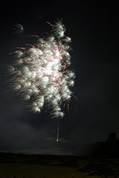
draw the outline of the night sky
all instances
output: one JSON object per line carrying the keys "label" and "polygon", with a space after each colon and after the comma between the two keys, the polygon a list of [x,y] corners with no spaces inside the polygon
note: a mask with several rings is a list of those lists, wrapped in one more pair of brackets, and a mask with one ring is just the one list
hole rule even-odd
{"label": "night sky", "polygon": [[[63,2],[49,2],[39,1],[39,3],[32,3],[8,4],[0,7],[0,152],[16,152],[40,154],[76,154],[81,155],[88,148],[87,145],[100,141],[105,141],[111,132],[119,132],[119,91],[119,68],[118,53],[117,49],[119,36],[118,33],[118,17],[116,5],[102,2],[94,1],[89,2],[83,1],[79,1],[79,3],[69,2],[64,4]],[[10,54],[17,47],[30,41],[30,35],[40,35],[46,36],[49,31],[49,26],[46,22],[48,21],[53,23],[61,19],[66,27],[67,33],[72,39],[72,49],[71,54],[72,68],[76,74],[76,83],[72,93],[74,93],[71,101],[69,109],[64,118],[60,123],[60,133],[62,138],[60,143],[56,143],[56,120],[50,117],[47,108],[44,109],[41,114],[35,114],[28,110],[26,103],[21,100],[11,88],[10,81],[10,77],[8,71],[8,66],[13,63],[14,59]],[[24,28],[23,33],[19,34],[13,33],[13,26],[18,23],[22,24]]]}

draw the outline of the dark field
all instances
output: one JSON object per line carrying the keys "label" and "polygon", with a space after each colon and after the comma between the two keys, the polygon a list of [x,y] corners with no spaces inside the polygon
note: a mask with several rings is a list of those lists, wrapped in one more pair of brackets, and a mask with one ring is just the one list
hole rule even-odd
{"label": "dark field", "polygon": [[85,178],[89,177],[96,178],[100,177],[104,178],[119,177],[119,159],[114,158],[105,158],[99,157],[95,158],[71,156],[61,156],[41,155],[32,155],[12,154],[0,154],[0,178]]}

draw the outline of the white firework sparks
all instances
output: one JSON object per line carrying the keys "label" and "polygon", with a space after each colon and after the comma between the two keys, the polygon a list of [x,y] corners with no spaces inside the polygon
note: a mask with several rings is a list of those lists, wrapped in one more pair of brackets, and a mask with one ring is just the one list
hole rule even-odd
{"label": "white firework sparks", "polygon": [[33,46],[29,47],[19,48],[16,52],[16,62],[10,67],[10,71],[14,80],[14,89],[21,94],[25,100],[29,100],[31,104],[30,103],[31,109],[35,112],[40,112],[43,107],[45,103],[51,106],[52,110],[53,117],[63,117],[64,115],[63,111],[61,110],[61,106],[63,102],[70,101],[72,93],[71,91],[71,87],[74,86],[74,82],[75,74],[69,68],[71,63],[70,60],[70,54],[69,54],[71,38],[66,36],[65,35],[65,30],[64,26],[60,21],[53,26],[53,34],[45,39],[39,38]]}

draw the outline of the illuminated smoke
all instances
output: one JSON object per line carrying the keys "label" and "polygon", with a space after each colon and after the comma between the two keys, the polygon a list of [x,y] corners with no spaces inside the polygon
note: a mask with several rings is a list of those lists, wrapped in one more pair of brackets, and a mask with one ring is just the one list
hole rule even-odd
{"label": "illuminated smoke", "polygon": [[20,48],[15,52],[16,56],[16,61],[10,68],[10,73],[12,74],[12,78],[14,82],[14,88],[25,100],[29,100],[28,104],[30,105],[31,109],[35,112],[40,112],[44,105],[44,103],[49,105],[52,109],[52,113],[53,117],[62,117],[65,115],[61,109],[62,104],[70,100],[72,93],[70,88],[74,86],[74,82],[75,74],[70,69],[70,53],[69,55],[71,38],[64,35],[66,30],[61,22],[59,22],[52,26],[52,33],[49,37],[44,39],[39,37],[34,44],[29,47]]}

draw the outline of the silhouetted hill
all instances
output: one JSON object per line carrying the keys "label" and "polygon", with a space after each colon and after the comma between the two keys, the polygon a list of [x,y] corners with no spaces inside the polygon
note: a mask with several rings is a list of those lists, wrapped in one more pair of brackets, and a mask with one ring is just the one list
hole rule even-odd
{"label": "silhouetted hill", "polygon": [[93,148],[92,151],[91,156],[95,156],[110,157],[115,157],[113,158],[118,157],[119,159],[119,139],[117,139],[116,134],[117,133],[113,133],[109,134],[109,135],[106,141],[104,142],[98,142],[93,144],[92,147]]}
{"label": "silhouetted hill", "polygon": [[77,166],[77,165],[79,158],[82,159],[78,156],[74,156],[60,155],[35,155],[25,154],[5,153],[0,153],[0,163],[17,163],[34,164],[51,165],[59,165],[66,166],[71,167],[69,166],[73,167]]}

